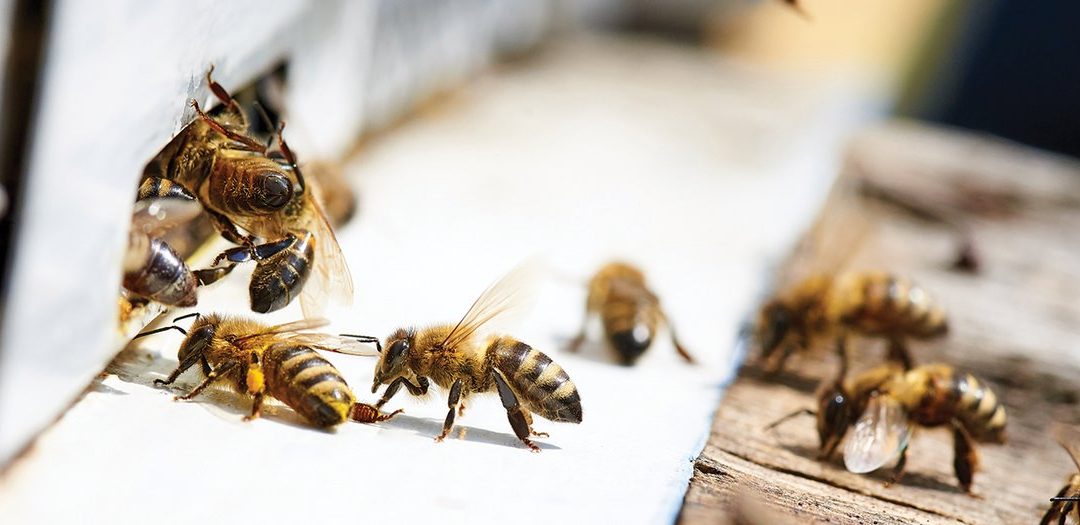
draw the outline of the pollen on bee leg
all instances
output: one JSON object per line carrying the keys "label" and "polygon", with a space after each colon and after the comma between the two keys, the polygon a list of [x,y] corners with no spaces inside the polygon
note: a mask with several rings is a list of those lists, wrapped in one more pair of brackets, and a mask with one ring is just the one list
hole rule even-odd
{"label": "pollen on bee leg", "polygon": [[261,369],[252,367],[247,371],[246,384],[248,391],[253,393],[258,392],[264,391],[265,381],[264,375]]}

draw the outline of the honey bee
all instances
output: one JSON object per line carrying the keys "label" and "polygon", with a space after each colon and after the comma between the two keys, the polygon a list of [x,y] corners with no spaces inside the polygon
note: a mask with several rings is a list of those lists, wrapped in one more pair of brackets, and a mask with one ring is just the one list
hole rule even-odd
{"label": "honey bee", "polygon": [[632,365],[650,347],[661,323],[666,325],[677,353],[690,364],[695,361],[679,342],[671,325],[660,306],[659,298],[648,288],[643,273],[632,265],[621,262],[612,262],[602,267],[589,281],[585,317],[582,329],[569,345],[569,351],[576,351],[586,338],[586,328],[591,317],[597,314],[601,317],[606,339],[624,365]]}
{"label": "honey bee", "polygon": [[147,167],[147,178],[152,184],[164,179],[180,185],[197,197],[223,237],[240,246],[222,253],[211,268],[216,278],[221,278],[239,263],[254,261],[256,265],[249,289],[252,310],[264,313],[281,309],[299,294],[305,317],[317,317],[330,297],[342,303],[351,302],[353,286],[348,267],[317,195],[318,189],[312,181],[305,180],[294,155],[282,136],[283,124],[276,128],[277,149],[273,150],[247,134],[248,123],[238,104],[223,87],[211,79],[212,67],[206,81],[222,105],[208,113],[203,112],[196,100],[191,101],[198,118],[182,130]]}
{"label": "honey bee", "polygon": [[200,206],[193,199],[173,198],[144,198],[136,203],[133,213],[128,245],[123,262],[123,287],[131,293],[166,305],[191,306],[197,304],[196,289],[198,278],[171,246],[157,236],[160,232],[191,219],[201,212]]}
{"label": "honey bee", "polygon": [[843,455],[846,468],[854,473],[866,473],[876,470],[894,458],[898,459],[888,484],[899,482],[904,470],[909,440],[916,426],[929,428],[947,425],[952,428],[954,440],[954,472],[962,488],[970,494],[974,473],[979,462],[975,442],[1005,443],[1006,412],[991,389],[969,373],[962,373],[945,364],[931,364],[905,370],[892,362],[865,371],[848,380],[842,377],[827,384],[818,392],[818,410],[799,410],[772,424],[771,428],[793,416],[806,413],[816,416],[820,447],[819,459],[828,460],[851,428],[853,433],[846,441]]}
{"label": "honey bee", "polygon": [[386,339],[385,350],[381,351],[372,386],[372,394],[383,384],[389,385],[375,406],[380,409],[404,386],[414,396],[426,395],[430,380],[448,391],[448,411],[441,433],[434,440],[441,441],[451,432],[456,416],[463,413],[466,401],[474,394],[497,392],[516,436],[533,452],[541,450],[528,438],[548,435],[532,430],[532,413],[556,422],[581,423],[582,409],[578,390],[563,368],[543,353],[509,336],[493,335],[482,339],[476,334],[485,324],[509,310],[519,282],[525,274],[523,267],[510,273],[487,289],[456,324],[438,325],[423,329],[399,328]]}
{"label": "honey bee", "polygon": [[1060,525],[1064,525],[1067,521],[1067,516],[1075,510],[1077,521],[1080,522],[1080,475],[1080,430],[1069,427],[1060,426],[1055,429],[1059,443],[1067,452],[1079,471],[1073,474],[1067,479],[1066,483],[1051,501],[1051,505],[1040,521],[1040,525],[1049,525],[1056,519]]}
{"label": "honey bee", "polygon": [[354,394],[335,367],[315,351],[323,350],[356,355],[376,355],[359,347],[356,341],[326,334],[301,332],[327,325],[324,319],[309,319],[273,326],[269,326],[250,320],[213,314],[202,315],[195,314],[183,317],[197,316],[196,320],[187,331],[175,325],[144,332],[139,337],[171,330],[178,330],[186,336],[178,352],[179,365],[167,378],[154,380],[156,385],[169,385],[195,364],[199,363],[206,378],[192,390],[176,399],[191,400],[213,383],[224,380],[236,391],[253,397],[252,409],[246,421],[259,417],[264,397],[270,396],[283,402],[311,423],[319,427],[331,427],[350,419],[362,422],[384,421],[401,411],[385,415],[373,406],[357,402]]}
{"label": "honey bee", "polygon": [[948,330],[946,314],[938,302],[926,291],[906,278],[883,272],[847,272],[836,276],[821,274],[809,277],[766,303],[759,314],[755,336],[762,349],[762,356],[767,372],[778,372],[793,350],[810,350],[817,340],[834,338],[842,364],[842,373],[846,370],[848,357],[847,339],[850,333],[887,340],[889,358],[910,369],[914,364],[906,343],[907,338],[930,339],[944,336]]}

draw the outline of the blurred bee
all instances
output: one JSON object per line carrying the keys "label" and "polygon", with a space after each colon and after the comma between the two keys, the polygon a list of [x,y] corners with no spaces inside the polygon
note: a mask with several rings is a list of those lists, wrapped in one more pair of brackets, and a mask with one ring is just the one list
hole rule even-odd
{"label": "blurred bee", "polygon": [[388,337],[376,368],[372,389],[374,394],[383,383],[389,385],[375,406],[381,408],[404,386],[414,396],[426,395],[430,381],[449,391],[448,402],[449,408],[442,431],[435,439],[440,442],[451,432],[456,415],[464,413],[465,402],[474,394],[497,392],[516,436],[535,453],[541,449],[530,441],[529,436],[548,436],[532,430],[532,413],[556,422],[581,423],[582,409],[578,390],[565,371],[545,354],[509,336],[497,335],[481,339],[476,333],[488,322],[510,309],[518,285],[525,275],[523,266],[510,273],[483,293],[459,322],[421,329],[401,328]]}
{"label": "blurred bee", "polygon": [[165,230],[194,218],[201,212],[201,207],[193,199],[175,198],[144,198],[136,203],[132,216],[132,225],[129,234],[128,247],[123,260],[123,287],[132,294],[167,305],[192,306],[197,303],[196,288],[198,281],[196,274],[191,271],[182,258],[165,242],[157,236]]}
{"label": "blurred bee", "polygon": [[954,470],[961,487],[970,494],[974,472],[979,464],[975,442],[1005,443],[1006,412],[991,389],[970,374],[958,372],[948,365],[940,364],[925,365],[905,371],[893,362],[867,370],[848,380],[841,378],[827,384],[818,392],[818,410],[801,410],[788,415],[768,427],[772,428],[791,417],[805,413],[816,415],[820,445],[819,459],[829,460],[851,427],[853,433],[847,440],[844,450],[845,465],[850,472],[866,473],[876,470],[894,458],[899,457],[888,484],[898,482],[903,475],[909,439],[916,425],[929,428],[947,425],[952,428],[954,440]]}
{"label": "blurred bee", "polygon": [[198,316],[188,331],[174,325],[141,333],[140,337],[170,330],[180,331],[186,336],[178,352],[179,366],[165,379],[156,379],[154,384],[169,385],[195,364],[199,363],[206,378],[192,390],[176,399],[190,400],[216,381],[225,381],[237,392],[253,396],[252,410],[246,421],[259,417],[264,397],[271,396],[283,402],[312,424],[321,427],[335,426],[350,418],[362,422],[384,421],[401,411],[383,415],[375,407],[357,402],[353,393],[336,368],[315,351],[324,350],[356,355],[376,355],[360,348],[356,341],[326,334],[301,332],[327,325],[323,319],[305,320],[274,326],[267,326],[255,321],[213,314],[200,316],[196,313],[183,317]]}
{"label": "blurred bee", "polygon": [[1080,520],[1080,475],[1080,431],[1074,428],[1059,426],[1055,430],[1059,442],[1069,455],[1079,471],[1070,476],[1063,487],[1051,501],[1051,505],[1040,522],[1041,525],[1049,525],[1055,520],[1062,525],[1066,524],[1068,515],[1075,510],[1078,523]]}
{"label": "blurred bee", "polygon": [[768,372],[779,372],[794,349],[804,351],[813,348],[817,340],[834,338],[842,364],[842,373],[846,370],[848,357],[847,338],[850,333],[883,338],[888,342],[888,357],[909,369],[914,365],[906,343],[907,338],[930,339],[946,335],[948,327],[945,311],[924,289],[907,279],[884,272],[847,272],[837,276],[821,275],[811,276],[767,302],[760,312],[755,333]]}
{"label": "blurred bee", "polygon": [[585,317],[582,329],[569,346],[570,351],[576,351],[584,341],[589,320],[593,315],[600,314],[606,338],[623,365],[632,365],[650,346],[661,323],[666,325],[677,353],[690,364],[695,361],[679,342],[671,325],[660,306],[659,298],[647,287],[643,273],[633,266],[622,262],[612,262],[602,267],[589,281]]}
{"label": "blurred bee", "polygon": [[352,298],[352,280],[345,260],[317,196],[318,188],[305,180],[290,149],[282,136],[283,124],[276,128],[277,149],[273,150],[247,134],[249,127],[243,111],[225,89],[211,78],[212,67],[207,76],[207,83],[222,105],[208,113],[203,112],[196,101],[191,101],[198,118],[182,130],[147,167],[147,179],[155,183],[162,179],[179,184],[197,197],[223,237],[241,246],[222,253],[214,263],[217,278],[223,277],[238,263],[256,261],[256,266],[249,289],[252,310],[263,313],[281,309],[299,294],[305,317],[317,317],[330,297],[347,304]]}

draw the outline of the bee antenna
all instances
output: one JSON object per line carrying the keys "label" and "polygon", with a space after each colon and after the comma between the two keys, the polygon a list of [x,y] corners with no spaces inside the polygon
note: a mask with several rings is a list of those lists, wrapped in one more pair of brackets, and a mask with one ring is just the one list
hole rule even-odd
{"label": "bee antenna", "polygon": [[178,322],[182,320],[194,317],[196,319],[201,315],[200,312],[194,312],[189,314],[188,314],[177,317],[173,320],[174,323]]}
{"label": "bee antenna", "polygon": [[764,428],[765,431],[771,430],[790,419],[802,415],[807,415],[816,416],[817,414],[815,410],[803,408],[795,411],[784,416],[775,421]]}
{"label": "bee antenna", "polygon": [[283,131],[285,127],[285,122],[281,121],[278,126],[276,132],[280,149],[286,160],[290,165],[296,175],[299,186],[302,194],[306,189],[306,185],[304,177],[300,169],[293,153],[287,144],[283,137]]}
{"label": "bee antenna", "polygon": [[361,335],[353,334],[339,334],[339,336],[357,339],[359,342],[366,343],[374,343],[379,353],[382,353],[382,349],[381,344],[379,338],[372,336]]}
{"label": "bee antenna", "polygon": [[[262,104],[261,105],[258,101],[254,101],[253,104],[254,107],[264,125],[268,130],[275,129],[272,121]],[[271,137],[271,143],[273,138]]]}
{"label": "bee antenna", "polygon": [[152,335],[170,330],[176,330],[180,332],[186,336],[187,332],[183,329],[179,327],[174,325],[169,326],[139,333],[132,338],[132,340],[140,338],[145,336]]}

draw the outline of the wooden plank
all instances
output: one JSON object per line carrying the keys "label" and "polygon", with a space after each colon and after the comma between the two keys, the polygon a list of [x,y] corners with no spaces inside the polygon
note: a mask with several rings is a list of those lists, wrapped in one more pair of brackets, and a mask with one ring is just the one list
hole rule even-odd
{"label": "wooden plank", "polygon": [[[812,407],[818,382],[835,374],[837,359],[828,352],[794,357],[779,382],[766,380],[751,356],[726,394],[718,410],[708,444],[698,460],[680,519],[685,523],[712,523],[733,518],[739,493],[773,511],[806,523],[1031,523],[1037,521],[1073,466],[1047,430],[1053,422],[1080,423],[1080,301],[1080,249],[1074,233],[1080,228],[1080,168],[1074,162],[1015,145],[914,124],[895,124],[863,134],[852,146],[841,181],[868,181],[876,188],[938,210],[939,217],[928,220],[880,198],[840,192],[828,202],[822,213],[825,238],[844,238],[844,222],[834,220],[845,206],[857,201],[860,220],[873,227],[868,237],[852,246],[851,268],[881,268],[907,275],[933,292],[949,308],[952,331],[946,340],[914,348],[918,362],[946,362],[971,371],[994,387],[1009,412],[1008,445],[980,445],[981,471],[975,475],[975,498],[960,491],[952,472],[952,440],[944,430],[920,430],[912,441],[905,479],[898,485],[884,487],[887,469],[866,476],[847,472],[839,459],[826,464],[815,460],[817,439],[812,418],[795,419],[769,432],[763,427],[798,408]],[[951,267],[958,250],[958,231],[969,231],[981,268],[974,274]],[[781,282],[815,264],[822,256],[794,256],[779,274]],[[856,368],[871,366],[884,355],[872,342],[859,341]]]}

